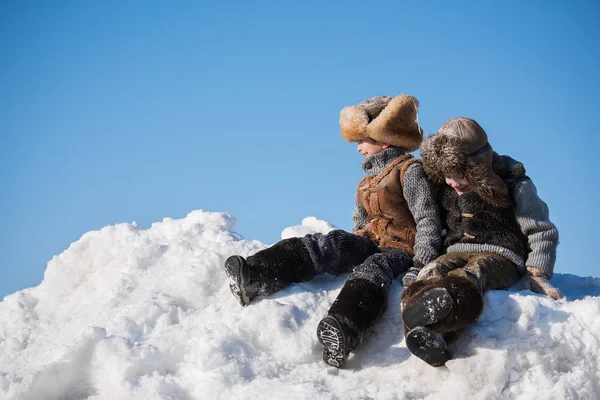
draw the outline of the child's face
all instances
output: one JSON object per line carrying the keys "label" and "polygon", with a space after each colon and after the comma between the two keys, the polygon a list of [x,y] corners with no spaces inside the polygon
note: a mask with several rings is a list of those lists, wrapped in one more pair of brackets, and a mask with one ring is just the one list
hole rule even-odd
{"label": "child's face", "polygon": [[446,184],[452,187],[456,191],[459,196],[468,190],[469,186],[468,180],[461,176],[455,173],[452,173],[445,176],[445,180]]}
{"label": "child's face", "polygon": [[390,145],[368,138],[358,142],[357,150],[366,158],[372,156],[381,152],[385,149]]}

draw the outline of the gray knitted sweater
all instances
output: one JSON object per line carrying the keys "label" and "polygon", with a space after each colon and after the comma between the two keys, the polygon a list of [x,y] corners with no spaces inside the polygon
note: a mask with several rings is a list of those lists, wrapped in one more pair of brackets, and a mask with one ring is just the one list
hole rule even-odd
{"label": "gray knitted sweater", "polygon": [[[413,248],[415,264],[421,267],[438,257],[442,241],[441,236],[442,229],[439,208],[437,203],[435,186],[428,180],[420,163],[414,163],[408,167],[403,180],[403,194],[416,225],[415,243]],[[366,175],[373,177],[379,175],[392,161],[405,154],[401,148],[390,147],[379,153],[364,159],[362,163],[362,167]],[[367,213],[357,202],[353,214],[353,232],[362,228],[367,221]]]}

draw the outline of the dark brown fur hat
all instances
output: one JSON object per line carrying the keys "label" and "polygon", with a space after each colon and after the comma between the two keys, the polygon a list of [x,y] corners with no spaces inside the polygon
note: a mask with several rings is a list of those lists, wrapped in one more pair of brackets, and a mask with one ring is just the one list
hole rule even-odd
{"label": "dark brown fur hat", "polygon": [[393,98],[389,96],[377,96],[362,102],[357,105],[344,107],[341,111],[339,120],[342,137],[349,142],[355,142],[368,138],[397,147],[402,147],[408,152],[416,151],[422,140],[422,131],[416,122],[419,102],[414,96],[401,94]]}
{"label": "dark brown fur hat", "polygon": [[[481,126],[471,119],[465,118],[453,118],[445,123],[436,134],[426,138],[420,146],[420,151],[425,172],[431,180],[438,184],[445,184],[445,176],[453,173],[462,176],[468,180],[472,190],[488,203],[498,207],[507,207],[510,202],[508,188],[503,179],[495,172],[502,160],[495,160],[498,156],[493,150],[487,141],[487,135]],[[479,153],[473,156],[474,152]]]}

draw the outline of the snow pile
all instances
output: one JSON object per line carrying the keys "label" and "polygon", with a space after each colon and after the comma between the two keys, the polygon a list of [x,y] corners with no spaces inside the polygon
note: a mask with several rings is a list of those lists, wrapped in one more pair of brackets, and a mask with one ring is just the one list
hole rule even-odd
{"label": "snow pile", "polygon": [[[0,399],[228,399],[245,398],[284,399],[370,399],[454,398],[473,399],[599,399],[600,387],[600,279],[557,274],[553,282],[567,294],[567,300],[557,302],[529,292],[494,291],[487,294],[484,314],[451,348],[455,358],[437,370],[410,355],[404,344],[399,316],[400,282],[393,284],[388,307],[373,337],[352,354],[344,371],[329,367],[321,361],[321,348],[315,336],[316,326],[336,296],[346,276],[321,276],[308,283],[297,284],[243,309],[231,296],[221,264],[231,254],[250,255],[266,246],[258,241],[246,241],[233,232],[236,223],[229,214],[194,211],[182,220],[165,219],[145,230],[134,224],[121,224],[90,232],[49,262],[42,284],[6,297],[0,305]],[[317,230],[327,231],[334,227],[314,218],[306,218],[300,226],[285,229],[282,237],[298,236]]]}
{"label": "snow pile", "polygon": [[303,218],[301,225],[285,228],[282,232],[281,239],[285,239],[293,237],[301,237],[307,234],[312,234],[320,232],[323,233],[327,233],[332,230],[336,229],[336,227],[323,220],[319,220],[314,216]]}

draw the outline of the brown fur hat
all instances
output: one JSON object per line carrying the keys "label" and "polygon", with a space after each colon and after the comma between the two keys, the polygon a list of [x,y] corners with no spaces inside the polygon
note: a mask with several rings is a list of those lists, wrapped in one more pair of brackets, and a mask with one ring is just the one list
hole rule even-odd
{"label": "brown fur hat", "polygon": [[402,147],[408,152],[416,151],[422,140],[422,131],[416,122],[419,102],[414,96],[401,94],[393,98],[389,96],[377,96],[364,101],[357,105],[344,107],[341,111],[339,120],[342,137],[349,142],[356,142],[368,138],[397,147]]}
{"label": "brown fur hat", "polygon": [[446,122],[437,133],[426,138],[420,146],[420,151],[425,172],[432,181],[438,184],[445,184],[445,176],[454,173],[467,179],[472,190],[488,203],[498,207],[507,207],[509,203],[509,197],[508,188],[501,177],[496,173],[494,160],[497,156],[489,144],[486,132],[477,122],[471,119],[462,117],[452,119]]}

